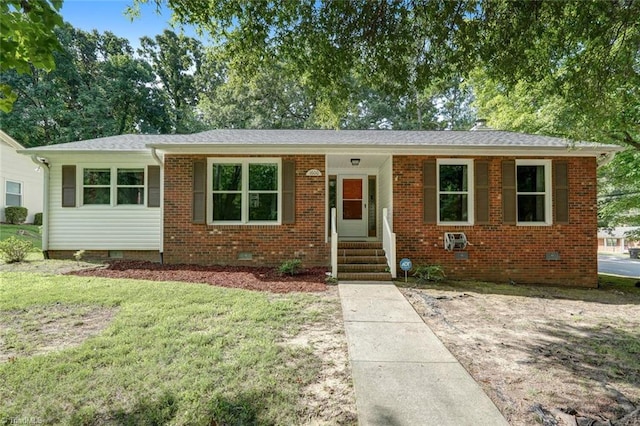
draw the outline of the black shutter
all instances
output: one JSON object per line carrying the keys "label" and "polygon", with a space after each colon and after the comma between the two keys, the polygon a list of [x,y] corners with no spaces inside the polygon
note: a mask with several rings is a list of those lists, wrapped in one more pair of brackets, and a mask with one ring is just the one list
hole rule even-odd
{"label": "black shutter", "polygon": [[295,177],[296,179],[295,161],[291,160],[284,160],[282,163],[282,220],[282,224],[290,224],[295,223]]}
{"label": "black shutter", "polygon": [[62,207],[76,207],[76,165],[62,165]]}
{"label": "black shutter", "polygon": [[568,163],[565,161],[555,161],[553,165],[554,204],[555,214],[555,219],[556,223],[565,224],[569,224],[569,204]]}
{"label": "black shutter", "polygon": [[147,171],[148,171],[147,184],[148,191],[147,200],[147,207],[160,207],[160,166],[148,166]]}
{"label": "black shutter", "polygon": [[200,223],[204,224],[206,220],[206,161],[202,160],[193,160],[193,184],[192,207],[192,223]]}
{"label": "black shutter", "polygon": [[436,160],[425,160],[423,163],[423,219],[425,224],[433,224],[437,223],[437,187]]}
{"label": "black shutter", "polygon": [[503,223],[508,224],[517,224],[516,176],[516,168],[514,160],[504,160],[502,163],[502,193],[503,215]]}
{"label": "black shutter", "polygon": [[474,165],[474,169],[475,177],[474,181],[475,189],[474,197],[475,201],[475,224],[490,224],[489,176],[489,161],[481,160],[483,161],[477,160]]}

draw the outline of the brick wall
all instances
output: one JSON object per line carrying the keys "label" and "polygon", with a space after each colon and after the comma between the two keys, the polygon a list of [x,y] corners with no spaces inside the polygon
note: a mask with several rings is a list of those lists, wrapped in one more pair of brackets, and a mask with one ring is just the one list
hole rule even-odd
{"label": "brick wall", "polygon": [[[284,160],[294,160],[296,165],[295,192],[296,204],[294,224],[272,225],[218,225],[196,224],[192,223],[192,203],[193,159],[207,159],[207,156],[185,155],[165,155],[164,222],[164,263],[174,263],[256,265],[278,265],[287,259],[300,258],[305,266],[320,265],[330,265],[330,247],[325,241],[325,156],[319,155],[284,156],[270,155],[268,157],[280,157]],[[308,169],[319,169],[323,175],[319,177],[305,176]],[[240,255],[251,254],[251,260],[239,260]]]}
{"label": "brick wall", "polygon": [[[597,245],[596,162],[594,158],[567,158],[569,173],[569,225],[554,224],[550,226],[526,226],[506,225],[502,224],[501,163],[504,157],[489,157],[490,164],[490,224],[470,226],[444,226],[423,224],[422,196],[412,196],[407,194],[421,194],[422,184],[422,161],[431,157],[405,156],[395,156],[393,164],[394,176],[393,188],[394,194],[393,223],[397,238],[397,258],[410,257],[414,265],[425,264],[438,264],[443,266],[448,277],[460,279],[473,279],[502,282],[553,284],[589,287],[597,287]],[[455,259],[455,253],[443,249],[444,232],[464,232],[471,244],[466,249],[469,259]],[[558,252],[560,260],[546,260],[545,255],[549,252]]]}

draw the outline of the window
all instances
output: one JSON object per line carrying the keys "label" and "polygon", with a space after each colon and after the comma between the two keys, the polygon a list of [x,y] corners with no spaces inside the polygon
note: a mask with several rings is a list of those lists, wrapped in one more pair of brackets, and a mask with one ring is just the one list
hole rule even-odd
{"label": "window", "polygon": [[517,220],[518,224],[550,224],[552,215],[551,212],[551,193],[550,189],[551,175],[551,163],[547,160],[516,160],[516,190]]}
{"label": "window", "polygon": [[138,169],[117,169],[117,204],[140,205],[144,204],[144,186],[145,182],[144,173],[144,168]]}
{"label": "window", "polygon": [[6,180],[5,197],[5,206],[15,206],[19,207],[22,206],[22,184],[18,182]]}
{"label": "window", "polygon": [[[100,167],[90,167],[82,168],[82,205],[102,205],[113,206],[117,205],[132,206],[142,206],[148,201],[151,206],[159,206],[159,174],[157,170],[152,173],[159,166],[149,166],[136,168]],[[150,189],[156,188],[155,198],[147,200],[146,188],[148,184]],[[72,189],[75,182],[75,172],[71,169],[67,184]],[[149,171],[149,177],[145,176]]]}
{"label": "window", "polygon": [[212,206],[209,221],[217,223],[278,223],[280,219],[279,203],[280,197],[280,161],[276,159],[258,158],[254,159],[209,159],[210,181],[210,205]]}
{"label": "window", "polygon": [[111,170],[108,168],[85,168],[83,172],[83,204],[88,205],[109,205],[111,202]]}
{"label": "window", "polygon": [[470,189],[474,186],[472,180],[473,172],[473,164],[472,160],[438,160],[438,219],[439,223],[456,224],[469,225],[473,223],[473,197]]}

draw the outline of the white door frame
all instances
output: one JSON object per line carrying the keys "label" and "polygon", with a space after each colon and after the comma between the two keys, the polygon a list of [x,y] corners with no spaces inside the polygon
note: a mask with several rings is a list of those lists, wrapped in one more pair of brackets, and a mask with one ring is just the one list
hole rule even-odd
{"label": "white door frame", "polygon": [[[340,237],[353,238],[368,238],[368,174],[337,174],[337,216],[338,234]],[[343,183],[345,179],[358,179],[362,181],[361,219],[343,219]]]}

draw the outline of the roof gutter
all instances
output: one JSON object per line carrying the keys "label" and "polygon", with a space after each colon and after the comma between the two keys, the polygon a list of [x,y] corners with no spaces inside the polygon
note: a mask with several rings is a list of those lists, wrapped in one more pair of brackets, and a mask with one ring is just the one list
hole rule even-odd
{"label": "roof gutter", "polygon": [[155,147],[150,147],[151,151],[151,155],[161,168],[164,168],[164,164],[162,159],[159,156]]}

